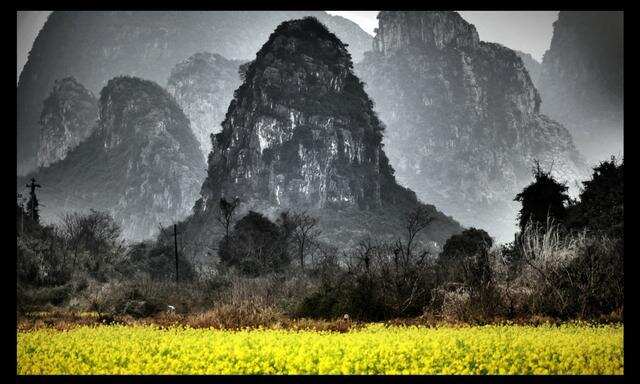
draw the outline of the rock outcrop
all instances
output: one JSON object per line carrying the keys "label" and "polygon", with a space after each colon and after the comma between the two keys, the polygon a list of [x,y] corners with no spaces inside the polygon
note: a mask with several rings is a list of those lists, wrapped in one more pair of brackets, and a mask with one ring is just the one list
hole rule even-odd
{"label": "rock outcrop", "polygon": [[67,154],[71,150],[90,135],[95,127],[98,116],[98,108],[97,101],[93,94],[72,77],[56,80],[50,94],[44,101],[44,105],[40,117],[40,137],[38,149],[38,167],[47,166],[64,158]]}
{"label": "rock outcrop", "polygon": [[18,174],[24,174],[36,168],[39,137],[39,114],[42,109],[42,104],[57,79],[73,76],[95,94],[113,77],[123,75],[134,76],[165,84],[172,68],[179,62],[197,52],[215,52],[225,57],[235,59],[251,59],[273,30],[281,21],[313,14],[327,24],[329,28],[348,44],[350,52],[356,57],[361,57],[363,52],[370,47],[371,37],[354,23],[342,17],[332,16],[320,11],[208,11],[54,11],[49,17],[36,39],[30,52],[28,60],[20,76],[17,91],[17,150]]}
{"label": "rock outcrop", "polygon": [[42,205],[41,214],[45,222],[53,222],[66,213],[93,209],[109,211],[123,228],[123,236],[130,241],[153,237],[160,225],[168,225],[187,216],[191,211],[205,174],[206,166],[197,141],[190,129],[188,119],[169,94],[156,83],[126,76],[111,79],[100,94],[98,124],[94,132],[61,160],[41,169],[25,178],[18,178],[18,189],[23,191],[26,178],[35,177],[42,186],[39,192],[39,199]]}
{"label": "rock outcrop", "polygon": [[531,171],[534,159],[539,159],[544,167],[552,167],[554,175],[570,184],[586,175],[584,162],[575,148],[570,134],[563,126],[540,113],[540,98],[521,60],[514,51],[500,45],[480,41],[474,26],[468,23],[456,12],[397,12],[385,11],[378,14],[379,24],[372,51],[365,54],[365,59],[356,66],[356,72],[367,85],[366,90],[374,102],[376,111],[386,126],[385,148],[400,183],[414,190],[421,199],[431,202],[466,225],[484,228],[500,241],[512,241],[515,230],[517,206],[513,201],[515,194],[532,180]]}
{"label": "rock outcrop", "polygon": [[[306,211],[320,218],[321,239],[340,248],[354,246],[366,236],[390,240],[401,236],[406,213],[421,205],[413,192],[396,184],[392,169],[382,148],[383,127],[372,109],[372,103],[363,89],[363,84],[352,72],[352,61],[345,44],[313,17],[285,22],[277,27],[244,72],[244,80],[229,107],[220,133],[215,135],[209,162],[208,174],[201,191],[202,196],[194,209],[195,215],[187,221],[185,233],[192,243],[204,244],[220,240],[211,236],[210,230],[219,226],[215,222],[219,198],[239,196],[245,211],[251,209],[275,218],[280,211]],[[462,230],[457,222],[439,212],[432,206],[426,206],[435,219],[424,232],[421,240],[441,244],[452,234]]]}
{"label": "rock outcrop", "polygon": [[541,111],[566,126],[575,138],[576,145],[591,164],[606,160],[612,155],[623,156],[623,83],[624,79],[623,62],[623,11],[560,11],[558,20],[554,24],[554,31],[550,47],[543,57],[542,72],[538,88],[542,98]]}
{"label": "rock outcrop", "polygon": [[218,54],[204,53],[197,53],[177,65],[172,71],[167,83],[167,90],[175,99],[189,119],[193,133],[198,140],[205,159],[211,150],[211,135],[219,132],[223,120],[229,104],[233,97],[233,93],[241,84],[239,68],[243,61],[228,60]]}

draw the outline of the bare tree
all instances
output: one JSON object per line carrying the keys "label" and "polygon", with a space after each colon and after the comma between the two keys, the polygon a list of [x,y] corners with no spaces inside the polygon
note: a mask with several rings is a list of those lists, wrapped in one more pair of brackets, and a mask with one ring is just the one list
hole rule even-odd
{"label": "bare tree", "polygon": [[223,227],[225,231],[225,243],[229,241],[230,229],[235,217],[236,211],[240,204],[240,201],[238,197],[236,197],[230,201],[227,201],[223,196],[219,203],[219,210],[216,219]]}
{"label": "bare tree", "polygon": [[[397,257],[402,256],[405,263],[412,258],[414,250],[414,244],[416,236],[430,224],[435,218],[428,212],[427,208],[423,206],[419,206],[410,212],[406,217],[405,226],[407,238],[406,239],[406,244],[404,244],[399,240],[396,242],[395,251],[394,250],[396,265],[399,261]],[[423,256],[427,253],[424,251]]]}
{"label": "bare tree", "polygon": [[62,219],[61,226],[61,230],[67,246],[73,253],[73,259],[72,270],[75,271],[77,262],[79,249],[83,239],[83,227],[80,221],[80,215],[77,213],[68,213]]}
{"label": "bare tree", "polygon": [[309,215],[305,212],[297,213],[288,214],[288,218],[290,227],[292,240],[296,245],[301,268],[304,268],[305,250],[307,246],[311,243],[319,236],[321,232],[317,227],[319,223],[318,218]]}
{"label": "bare tree", "polygon": [[354,252],[353,256],[356,260],[357,266],[364,266],[365,271],[368,276],[371,272],[372,262],[376,252],[380,247],[371,237],[368,236],[362,240],[358,244],[358,246]]}
{"label": "bare tree", "polygon": [[121,254],[124,246],[120,238],[121,228],[108,213],[91,210],[89,214],[73,213],[65,215],[62,220],[61,229],[62,234],[69,249],[73,250],[73,257],[72,270],[75,271],[77,267],[78,257],[81,253],[85,253],[86,257],[85,262],[94,272],[98,272],[104,264],[111,264],[115,255]]}

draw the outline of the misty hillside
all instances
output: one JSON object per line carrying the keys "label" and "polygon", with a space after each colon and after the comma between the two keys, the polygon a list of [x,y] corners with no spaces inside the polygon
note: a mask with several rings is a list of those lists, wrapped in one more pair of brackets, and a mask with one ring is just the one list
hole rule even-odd
{"label": "misty hillside", "polygon": [[512,199],[529,182],[534,159],[540,160],[545,167],[552,167],[554,175],[572,186],[586,174],[586,166],[566,128],[540,113],[540,97],[522,61],[514,51],[498,44],[480,41],[476,29],[455,12],[435,12],[385,11],[378,14],[379,24],[372,51],[365,54],[365,59],[356,65],[356,72],[363,80],[382,122],[386,125],[385,148],[400,183],[414,190],[420,199],[431,202],[464,225],[483,228],[502,241],[512,241],[518,205]]}
{"label": "misty hillside", "polygon": [[124,239],[135,240],[150,238],[156,234],[160,224],[167,225],[188,215],[196,199],[206,166],[197,141],[190,129],[188,119],[169,94],[154,82],[130,77],[118,77],[109,81],[100,93],[99,108],[100,117],[94,132],[63,159],[17,180],[18,190],[23,190],[27,179],[35,177],[43,187],[39,192],[39,199],[43,206],[42,215],[45,222],[56,222],[65,214],[77,211],[85,212],[95,209],[109,212],[122,227]]}
{"label": "misty hillside", "polygon": [[204,156],[208,156],[211,149],[211,135],[220,131],[229,103],[233,98],[233,93],[241,83],[239,68],[243,61],[235,60],[228,60],[217,54],[201,52],[193,55],[178,64],[172,69],[171,74],[167,82],[167,90],[175,99],[191,122],[191,129],[198,140]]}
{"label": "misty hillside", "polygon": [[143,11],[56,11],[51,14],[36,38],[19,80],[17,92],[18,173],[22,174],[35,168],[38,138],[38,120],[43,101],[49,93],[56,79],[72,76],[94,93],[99,92],[109,79],[121,75],[135,76],[164,84],[174,66],[197,52],[213,52],[230,59],[251,59],[277,25],[284,20],[310,15],[316,16],[349,45],[350,52],[358,59],[370,45],[371,37],[356,24],[346,19],[319,11],[223,11],[209,12],[163,11],[159,12]]}
{"label": "misty hillside", "polygon": [[39,123],[40,127],[37,158],[39,167],[47,166],[66,157],[67,153],[90,135],[95,127],[98,116],[98,102],[92,93],[72,77],[56,80],[50,94],[44,101]]}
{"label": "misty hillside", "polygon": [[623,40],[623,11],[560,11],[558,20],[554,24],[554,32],[550,47],[543,57],[542,72],[538,87],[542,98],[541,111],[567,127],[574,137],[578,148],[584,153],[590,163],[594,164],[607,158],[612,154],[623,155],[623,82],[624,78],[623,59],[624,55]]}
{"label": "misty hillside", "polygon": [[532,55],[528,53],[515,50],[514,52],[520,57],[528,73],[531,80],[538,91],[540,91],[540,80],[542,73],[542,63],[536,60]]}
{"label": "misty hillside", "polygon": [[[382,146],[383,127],[372,109],[373,105],[364,90],[362,82],[353,74],[351,58],[343,42],[315,19],[286,21],[276,29],[247,68],[244,82],[237,91],[230,105],[220,133],[216,134],[209,160],[208,175],[202,187],[202,196],[195,209],[195,216],[187,221],[187,242],[205,244],[212,241],[211,231],[219,226],[215,221],[219,198],[241,198],[243,209],[261,212],[274,219],[283,210],[306,211],[320,218],[321,239],[334,246],[351,247],[367,236],[390,240],[399,235],[407,212],[421,205],[413,192],[397,184]],[[452,234],[462,230],[457,223],[436,210],[434,206],[425,206],[436,219],[427,229],[421,239],[442,243]]]}

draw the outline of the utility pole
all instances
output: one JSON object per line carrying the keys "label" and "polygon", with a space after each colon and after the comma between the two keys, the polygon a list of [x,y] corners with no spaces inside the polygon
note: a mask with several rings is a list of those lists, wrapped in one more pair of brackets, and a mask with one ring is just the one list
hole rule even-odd
{"label": "utility pole", "polygon": [[176,284],[178,284],[179,280],[178,260],[178,255],[177,236],[177,226],[178,225],[174,224],[174,251],[176,267]]}

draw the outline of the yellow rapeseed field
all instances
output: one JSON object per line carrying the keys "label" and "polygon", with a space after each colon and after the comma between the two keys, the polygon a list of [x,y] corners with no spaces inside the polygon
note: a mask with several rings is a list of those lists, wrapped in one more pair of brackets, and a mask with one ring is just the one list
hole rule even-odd
{"label": "yellow rapeseed field", "polygon": [[344,333],[256,329],[252,330],[230,331],[176,327],[161,329],[154,326],[111,326],[81,327],[66,331],[43,329],[18,333],[17,374],[623,374],[623,325],[588,326],[582,325],[540,326],[536,327],[502,325],[474,327],[390,327],[374,323],[365,328]]}

